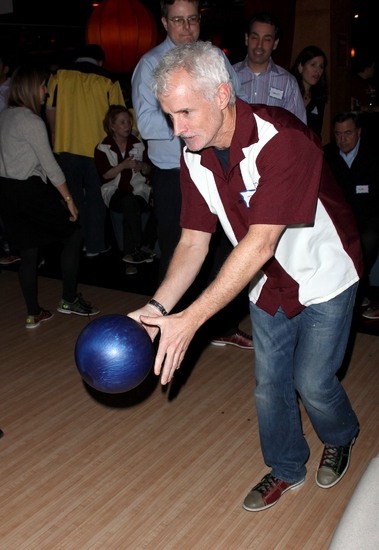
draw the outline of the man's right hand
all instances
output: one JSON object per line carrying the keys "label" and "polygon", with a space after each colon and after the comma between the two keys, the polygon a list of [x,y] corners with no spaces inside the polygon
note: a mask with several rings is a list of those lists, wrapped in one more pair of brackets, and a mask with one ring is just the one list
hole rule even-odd
{"label": "man's right hand", "polygon": [[158,319],[162,318],[162,316],[155,307],[147,303],[145,306],[139,309],[134,311],[127,314],[127,316],[133,319],[143,326],[149,335],[153,342],[159,332],[159,327],[157,327],[150,325],[143,324],[140,319],[141,316],[148,316],[152,321],[154,317]]}

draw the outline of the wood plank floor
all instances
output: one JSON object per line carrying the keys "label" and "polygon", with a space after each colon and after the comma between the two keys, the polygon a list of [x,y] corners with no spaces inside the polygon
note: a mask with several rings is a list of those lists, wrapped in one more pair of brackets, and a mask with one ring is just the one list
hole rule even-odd
{"label": "wood plank floor", "polygon": [[[32,331],[24,329],[25,312],[16,273],[0,273],[0,322],[1,334],[0,357],[0,425],[5,435],[0,441],[0,550],[84,550],[88,549],[115,550],[248,550],[327,549],[334,530],[353,491],[369,462],[379,451],[379,337],[357,333],[349,368],[343,382],[361,422],[361,434],[354,448],[350,469],[341,483],[327,491],[315,486],[314,474],[323,448],[303,410],[303,426],[311,451],[306,482],[299,490],[287,493],[273,508],[261,513],[247,513],[240,504],[247,492],[267,471],[261,456],[253,398],[254,378],[254,353],[229,347],[221,348],[205,345],[202,336],[195,341],[186,363],[176,376],[171,388],[163,391],[153,374],[131,393],[108,397],[84,386],[75,367],[73,354],[76,337],[89,320],[82,317],[56,314],[53,320]],[[124,313],[144,303],[145,297],[119,291],[81,285],[80,292],[102,310],[101,314]],[[43,307],[55,308],[60,296],[60,281],[40,277],[40,296]],[[247,318],[240,328],[250,330]]]}

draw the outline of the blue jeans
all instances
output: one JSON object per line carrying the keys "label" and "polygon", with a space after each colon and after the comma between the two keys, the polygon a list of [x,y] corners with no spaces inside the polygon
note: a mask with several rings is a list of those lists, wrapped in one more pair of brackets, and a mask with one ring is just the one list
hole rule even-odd
{"label": "blue jeans", "polygon": [[287,482],[297,482],[304,478],[306,471],[305,464],[309,456],[309,448],[303,434],[298,401],[300,397],[318,436],[324,444],[343,446],[350,442],[359,432],[358,420],[336,374],[343,360],[348,340],[357,285],[355,284],[338,296],[324,303],[307,307],[295,317],[288,319],[281,307],[273,317],[250,302],[255,351],[256,402],[262,451],[265,463],[272,468],[273,475]]}

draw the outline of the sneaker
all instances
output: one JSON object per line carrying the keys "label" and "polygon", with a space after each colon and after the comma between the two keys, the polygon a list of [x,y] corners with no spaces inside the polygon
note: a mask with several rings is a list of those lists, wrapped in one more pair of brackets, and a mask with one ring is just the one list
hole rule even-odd
{"label": "sneaker", "polygon": [[371,302],[370,301],[367,297],[362,298],[361,307],[367,307],[369,306]]}
{"label": "sneaker", "polygon": [[[106,245],[106,247],[105,249],[101,251],[96,253],[92,253],[86,252],[85,255],[88,258],[92,258],[97,257],[101,254],[103,254],[111,250],[112,247],[110,245]],[[83,246],[83,250],[86,250],[85,246],[84,248]]]}
{"label": "sneaker", "polygon": [[362,313],[362,316],[366,318],[376,320],[374,319],[379,319],[379,304],[377,303],[367,309]]}
{"label": "sneaker", "polygon": [[149,263],[153,262],[154,257],[153,253],[148,253],[144,251],[141,249],[136,249],[133,253],[125,255],[122,259],[124,261],[128,263],[137,264],[145,263]]}
{"label": "sneaker", "polygon": [[65,314],[69,314],[73,313],[79,315],[85,316],[86,315],[96,315],[101,311],[91,306],[91,304],[83,299],[81,294],[78,294],[76,300],[72,303],[70,303],[62,299],[61,299],[57,308],[57,311]]}
{"label": "sneaker", "polygon": [[7,265],[20,261],[20,257],[15,255],[10,255],[0,258],[0,264],[3,265]]}
{"label": "sneaker", "polygon": [[138,273],[137,268],[136,268],[133,266],[128,266],[125,271],[126,275],[130,275],[128,276],[134,275]]}
{"label": "sneaker", "polygon": [[254,346],[252,336],[245,333],[239,329],[237,329],[236,333],[230,336],[225,336],[217,338],[212,339],[210,343],[213,345],[218,346],[232,345],[241,348],[241,349],[252,350],[254,349]]}
{"label": "sneaker", "polygon": [[25,327],[28,329],[32,329],[37,328],[40,324],[42,322],[47,321],[53,318],[54,314],[54,313],[48,310],[41,309],[41,311],[39,315],[38,316],[28,315],[26,319],[26,323]]}
{"label": "sneaker", "polygon": [[267,509],[275,505],[280,498],[286,491],[295,489],[301,486],[304,482],[305,478],[298,482],[288,483],[275,477],[269,472],[248,494],[243,503],[243,508],[246,510],[255,512]]}
{"label": "sneaker", "polygon": [[142,247],[141,245],[141,250],[146,253],[150,255],[152,258],[156,257],[156,252],[147,246],[143,245]]}
{"label": "sneaker", "polygon": [[351,450],[357,438],[353,438],[353,440],[348,444],[344,446],[333,446],[325,445],[323,453],[316,475],[316,484],[322,488],[329,488],[334,486],[340,481],[347,471],[350,462]]}

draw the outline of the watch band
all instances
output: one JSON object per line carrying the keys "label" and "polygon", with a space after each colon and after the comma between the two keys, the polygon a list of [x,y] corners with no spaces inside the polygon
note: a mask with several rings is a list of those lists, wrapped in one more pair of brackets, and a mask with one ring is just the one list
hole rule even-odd
{"label": "watch band", "polygon": [[153,299],[150,299],[148,303],[153,306],[160,311],[163,316],[167,316],[168,314],[168,313],[162,304],[161,304],[157,301]]}

